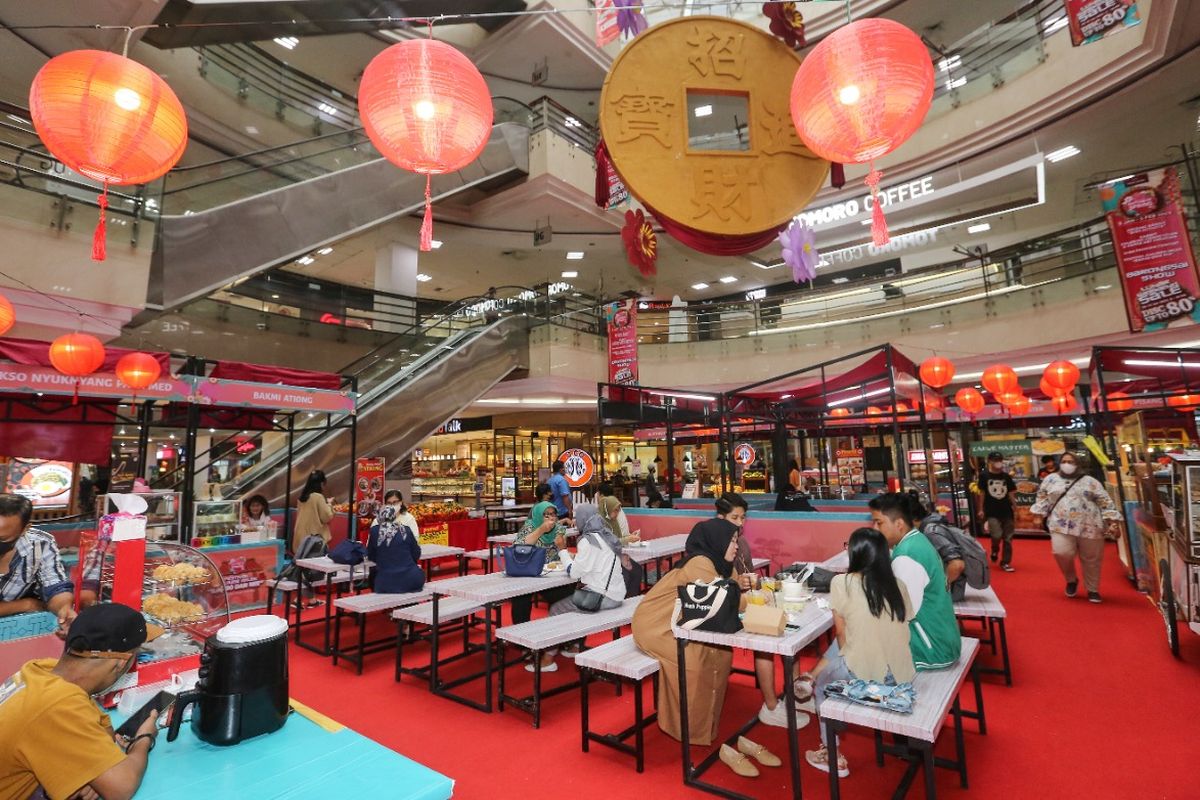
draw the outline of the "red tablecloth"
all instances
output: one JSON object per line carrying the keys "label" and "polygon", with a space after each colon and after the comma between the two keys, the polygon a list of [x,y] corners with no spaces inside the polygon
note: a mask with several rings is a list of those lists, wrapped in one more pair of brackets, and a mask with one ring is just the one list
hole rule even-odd
{"label": "red tablecloth", "polygon": [[487,546],[487,527],[485,518],[458,520],[449,522],[449,540],[450,546],[461,547],[467,550],[481,549]]}

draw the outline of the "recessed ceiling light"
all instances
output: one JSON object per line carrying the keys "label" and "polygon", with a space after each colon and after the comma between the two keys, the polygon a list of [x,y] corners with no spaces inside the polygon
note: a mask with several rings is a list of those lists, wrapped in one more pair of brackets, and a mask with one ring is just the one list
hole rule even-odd
{"label": "recessed ceiling light", "polygon": [[709,288],[709,284],[702,282],[693,284],[691,288],[695,290],[703,290]]}
{"label": "recessed ceiling light", "polygon": [[565,271],[561,273],[561,277],[566,278],[574,278],[578,277],[578,271]]}
{"label": "recessed ceiling light", "polygon": [[777,262],[767,263],[751,260],[751,263],[758,268],[764,270],[771,270],[783,265],[784,262],[781,260]]}
{"label": "recessed ceiling light", "polygon": [[305,265],[310,265],[316,260],[309,256],[304,256],[296,260],[298,264]]}
{"label": "recessed ceiling light", "polygon": [[976,234],[989,231],[991,227],[989,223],[982,223],[968,226],[967,231],[970,234]]}
{"label": "recessed ceiling light", "polygon": [[298,38],[290,36],[286,37],[278,37],[273,40],[275,43],[286,49],[291,50],[295,48],[298,44]]}
{"label": "recessed ceiling light", "polygon": [[566,255],[567,260],[581,260],[585,257],[585,253],[581,251],[569,251]]}
{"label": "recessed ceiling light", "polygon": [[432,249],[436,250],[442,248],[443,242],[439,240],[432,240],[431,245]]}
{"label": "recessed ceiling light", "polygon": [[420,282],[427,282],[432,280],[432,277],[426,274],[422,273],[417,273],[416,280]]}
{"label": "recessed ceiling light", "polygon": [[848,282],[850,278],[844,277],[836,277],[832,279],[832,283],[837,284],[843,284]]}
{"label": "recessed ceiling light", "polygon": [[699,118],[706,117],[712,115],[713,111],[712,105],[703,105],[695,107],[694,111],[694,117]]}
{"label": "recessed ceiling light", "polygon": [[317,253],[320,255],[327,255],[333,252],[334,248],[330,247],[326,247],[318,250]]}
{"label": "recessed ceiling light", "polygon": [[258,128],[252,125],[244,126],[247,134],[254,135],[258,135],[260,131]]}
{"label": "recessed ceiling light", "polygon": [[272,294],[271,297],[273,299],[279,299],[280,297],[280,295],[276,294]]}
{"label": "recessed ceiling light", "polygon": [[333,106],[324,102],[320,102],[318,105],[318,110],[330,116],[337,116],[338,110]]}
{"label": "recessed ceiling light", "polygon": [[1055,163],[1077,155],[1081,152],[1077,147],[1070,145],[1051,152],[1046,155],[1046,160]]}
{"label": "recessed ceiling light", "polygon": [[738,279],[733,276],[725,276],[721,278],[720,277],[719,282],[723,284],[729,284],[737,281]]}

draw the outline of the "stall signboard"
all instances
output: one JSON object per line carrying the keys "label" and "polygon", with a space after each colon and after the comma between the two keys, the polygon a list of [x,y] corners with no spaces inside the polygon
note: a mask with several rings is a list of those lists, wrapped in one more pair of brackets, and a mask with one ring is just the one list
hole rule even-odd
{"label": "stall signboard", "polygon": [[637,385],[638,378],[637,306],[633,299],[605,304],[605,317],[607,324],[609,352],[609,383]]}
{"label": "stall signboard", "polygon": [[517,490],[515,477],[501,477],[501,492],[502,504],[505,506],[513,506],[516,504]]}
{"label": "stall signboard", "polygon": [[1040,482],[1037,478],[1038,463],[1043,455],[1059,455],[1065,452],[1065,443],[1061,440],[1044,438],[1035,440],[1024,439],[986,440],[971,442],[970,453],[973,457],[984,458],[991,452],[998,452],[1005,457],[1005,470],[1013,479],[1017,487],[1014,520],[1016,529],[1026,531],[1041,531],[1040,527],[1030,510],[1035,502]]}
{"label": "stall signboard", "polygon": [[757,454],[753,445],[748,442],[741,442],[734,446],[734,460],[740,465],[747,466],[755,462]]}
{"label": "stall signboard", "polygon": [[[120,381],[114,373],[96,373],[78,378],[66,375],[51,367],[5,363],[0,365],[0,391],[11,392],[74,395],[77,389],[83,395],[121,399],[129,397],[135,392]],[[139,399],[185,401],[192,393],[192,385],[188,381],[164,375],[152,385],[136,392]]]}
{"label": "stall signboard", "polygon": [[1141,21],[1138,11],[1137,0],[1065,0],[1065,9],[1073,47],[1093,42],[1120,30],[1138,25]]}
{"label": "stall signboard", "polygon": [[15,494],[27,497],[35,508],[64,508],[70,505],[75,474],[73,463],[32,458],[14,458],[8,466],[5,490],[7,494]]}
{"label": "stall signboard", "polygon": [[1102,186],[1100,192],[1116,255],[1129,326],[1132,333],[1161,328],[1182,317],[1200,321],[1200,281],[1184,215],[1178,175],[1173,167],[1129,176]]}
{"label": "stall signboard", "polygon": [[434,431],[433,435],[451,434],[476,431],[492,430],[493,424],[491,415],[482,417],[462,418],[452,418]]}
{"label": "stall signboard", "polygon": [[[909,464],[925,464],[927,459],[927,450],[909,450],[907,454],[907,460]],[[939,463],[944,464],[950,461],[949,449],[935,449],[928,452],[932,454],[932,460],[935,464]],[[961,461],[961,452],[956,452],[957,456]]]}
{"label": "stall signboard", "polygon": [[192,399],[200,404],[271,409],[304,410],[317,412],[346,414],[355,412],[355,395],[351,392],[204,378],[199,381]]}
{"label": "stall signboard", "polygon": [[558,458],[564,465],[563,474],[571,488],[579,488],[590,482],[595,473],[595,466],[594,461],[590,454],[580,448],[570,448],[561,453]]}
{"label": "stall signboard", "polygon": [[837,467],[839,485],[846,486],[856,486],[865,482],[865,453],[862,448],[844,449],[835,450],[835,459]]}
{"label": "stall signboard", "polygon": [[357,537],[359,541],[366,541],[372,524],[383,504],[385,474],[386,470],[385,459],[381,457],[361,457],[356,460],[356,478],[354,503]]}
{"label": "stall signboard", "polygon": [[419,526],[419,542],[422,545],[433,544],[449,546],[449,522],[424,523]]}

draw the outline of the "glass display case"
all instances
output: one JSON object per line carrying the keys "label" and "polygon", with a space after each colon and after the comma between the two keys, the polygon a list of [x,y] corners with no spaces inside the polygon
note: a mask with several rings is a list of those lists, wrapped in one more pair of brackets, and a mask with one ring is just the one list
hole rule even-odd
{"label": "glass display case", "polygon": [[[178,542],[180,538],[180,527],[182,506],[181,493],[172,491],[154,491],[139,494],[148,504],[144,515],[147,521],[146,528],[147,539],[154,541],[171,541]],[[119,510],[113,499],[113,494],[107,494],[104,498],[102,514],[114,514]]]}
{"label": "glass display case", "polygon": [[210,546],[216,544],[231,544],[240,542],[241,500],[224,500],[200,501],[195,503],[192,527],[192,544],[200,546]]}
{"label": "glass display case", "polygon": [[[1166,553],[1158,554],[1159,575],[1166,614],[1188,624],[1193,632],[1200,633],[1200,451],[1190,450],[1180,454],[1169,454],[1172,461],[1171,480],[1171,512],[1167,517],[1171,540]],[[1177,640],[1171,643],[1177,653]]]}

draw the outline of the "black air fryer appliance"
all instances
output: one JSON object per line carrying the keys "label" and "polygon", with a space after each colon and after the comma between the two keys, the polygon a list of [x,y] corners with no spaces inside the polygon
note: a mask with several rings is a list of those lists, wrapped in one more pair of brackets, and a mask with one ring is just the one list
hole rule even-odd
{"label": "black air fryer appliance", "polygon": [[285,722],[289,709],[286,621],[273,615],[258,615],[235,620],[207,639],[200,657],[199,680],[194,690],[179,694],[172,716],[167,741],[173,741],[177,737],[184,709],[194,703],[191,721],[192,730],[199,739],[215,745],[231,745],[250,738],[278,730]]}

